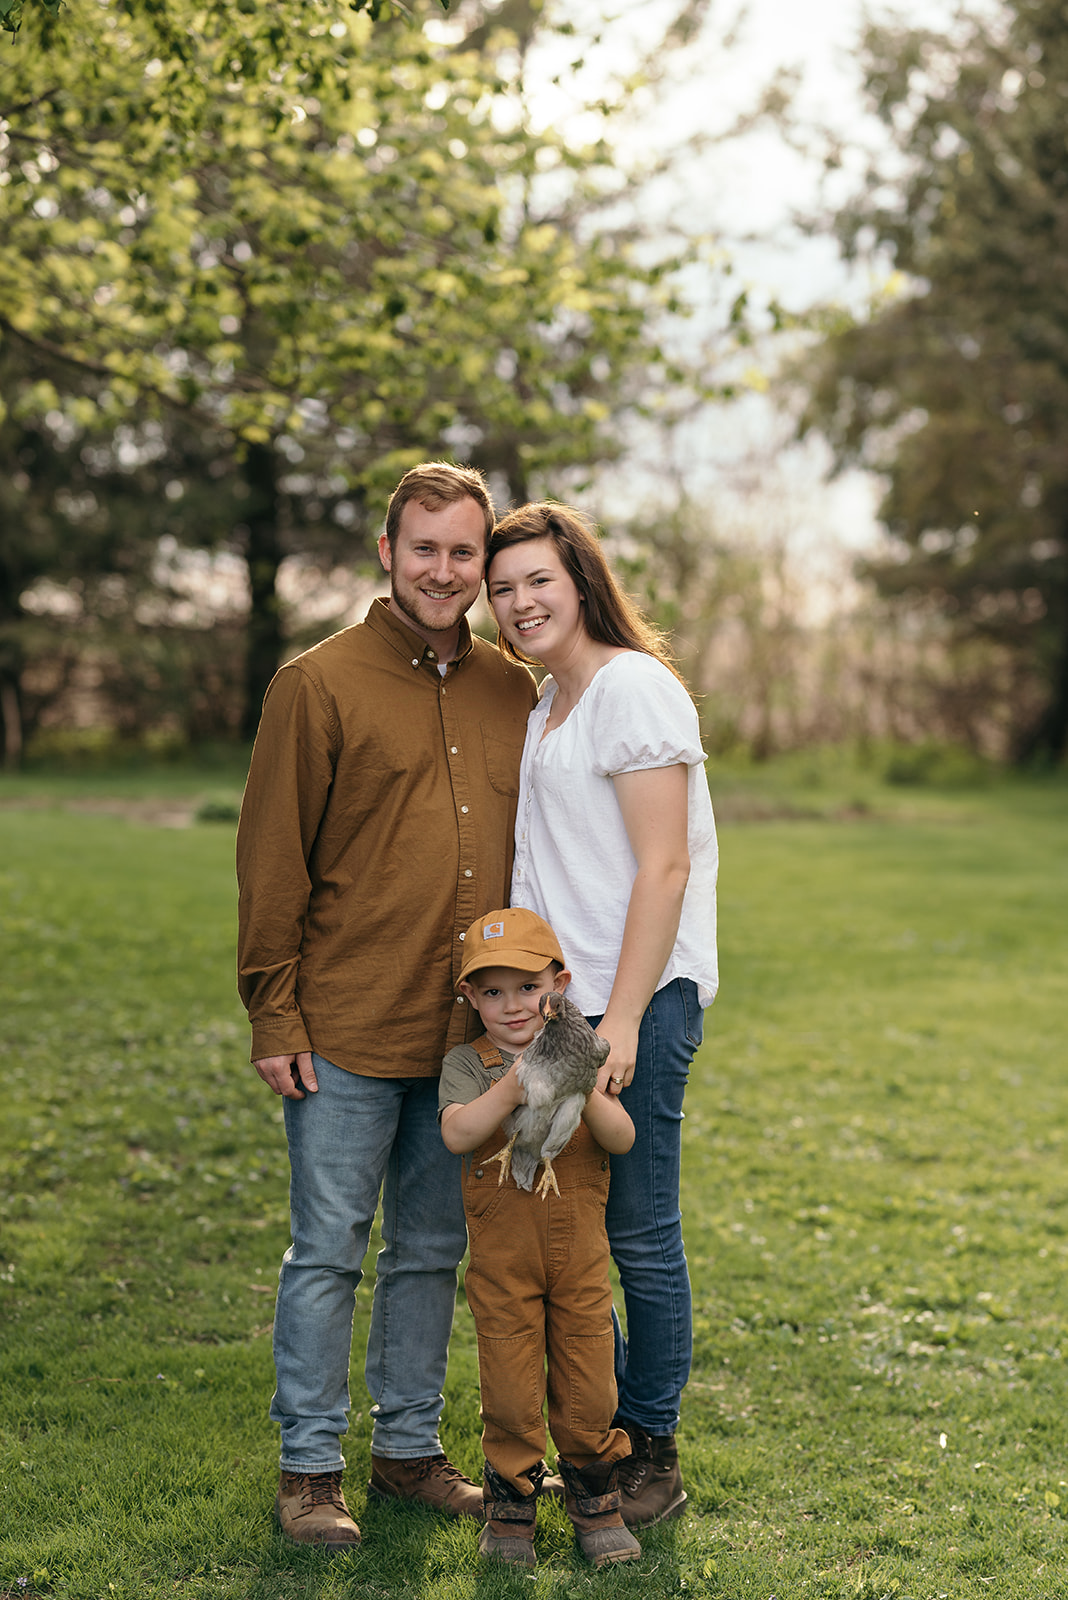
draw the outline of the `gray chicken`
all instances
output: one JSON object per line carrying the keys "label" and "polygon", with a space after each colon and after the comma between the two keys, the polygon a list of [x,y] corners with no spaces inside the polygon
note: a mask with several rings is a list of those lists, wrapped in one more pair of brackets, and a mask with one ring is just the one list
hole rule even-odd
{"label": "gray chicken", "polygon": [[489,1160],[501,1160],[499,1187],[511,1173],[520,1188],[531,1192],[537,1167],[543,1161],[545,1170],[535,1192],[544,1200],[550,1188],[560,1194],[552,1163],[574,1133],[588,1096],[595,1086],[598,1072],[609,1053],[610,1043],[596,1035],[579,1009],[562,994],[552,991],[543,996],[538,1006],[545,1026],[524,1051],[516,1073],[528,1099],[506,1117],[501,1125],[510,1136],[507,1145]]}

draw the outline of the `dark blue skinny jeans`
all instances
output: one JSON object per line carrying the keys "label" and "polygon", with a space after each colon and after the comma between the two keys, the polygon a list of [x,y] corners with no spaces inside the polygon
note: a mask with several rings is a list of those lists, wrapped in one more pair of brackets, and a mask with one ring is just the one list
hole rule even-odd
{"label": "dark blue skinny jeans", "polygon": [[[635,1125],[636,1139],[629,1153],[611,1156],[611,1180],[606,1213],[607,1233],[624,1296],[627,1330],[625,1340],[617,1326],[618,1417],[637,1424],[652,1436],[674,1433],[678,1424],[682,1392],[688,1379],[692,1357],[691,1292],[682,1234],[680,1202],[681,1129],[684,1095],[693,1056],[703,1037],[703,1013],[694,981],[676,978],[654,994],[641,1022],[634,1079],[619,1096]],[[589,1018],[595,1027],[601,1018]]]}

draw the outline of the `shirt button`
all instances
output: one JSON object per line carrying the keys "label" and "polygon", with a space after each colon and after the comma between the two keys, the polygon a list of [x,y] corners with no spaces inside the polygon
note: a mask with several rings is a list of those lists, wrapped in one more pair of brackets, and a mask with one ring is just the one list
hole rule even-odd
{"label": "shirt button", "polygon": [[465,878],[472,878],[473,874],[471,869],[465,869],[464,874]]}
{"label": "shirt button", "polygon": [[462,805],[461,810],[462,814],[468,814],[470,808],[466,805]]}
{"label": "shirt button", "polygon": [[454,754],[458,753],[458,747],[454,746],[450,746],[450,752]]}
{"label": "shirt button", "polygon": [[464,1004],[464,996],[456,996],[456,1004],[460,1005]]}
{"label": "shirt button", "polygon": [[475,1170],[474,1177],[477,1179],[482,1179],[484,1175],[484,1169],[480,1168]]}
{"label": "shirt button", "polygon": [[413,667],[419,667],[419,662],[418,658],[413,658],[411,663]]}
{"label": "shirt button", "polygon": [[428,658],[432,661],[437,659],[435,654],[432,650],[427,652]]}
{"label": "shirt button", "polygon": [[464,941],[466,936],[464,932],[458,935],[460,942]]}

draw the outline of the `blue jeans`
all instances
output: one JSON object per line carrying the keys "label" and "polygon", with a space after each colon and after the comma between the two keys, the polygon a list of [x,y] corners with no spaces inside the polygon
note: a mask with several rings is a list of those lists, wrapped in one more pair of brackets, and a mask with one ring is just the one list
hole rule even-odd
{"label": "blue jeans", "polygon": [[456,1270],[466,1245],[459,1159],[444,1147],[437,1121],[438,1078],[381,1079],[351,1074],[314,1055],[319,1093],[283,1101],[291,1167],[292,1244],[282,1260],[274,1333],[277,1386],[270,1414],[281,1427],[281,1467],[286,1471],[327,1472],[343,1468],[339,1437],[348,1430],[348,1381],[355,1295],[381,1190],[384,1244],[378,1259],[364,1374],[373,1402],[373,1454],[404,1460],[440,1453],[439,1422],[456,1290]]}
{"label": "blue jeans", "polygon": [[623,1291],[627,1322],[627,1339],[617,1336],[618,1417],[635,1423],[653,1436],[674,1433],[678,1424],[682,1392],[689,1377],[692,1355],[691,1293],[682,1235],[680,1201],[681,1129],[684,1095],[692,1058],[703,1037],[703,1015],[696,984],[688,979],[672,980],[653,996],[641,1022],[634,1079],[619,1096],[635,1125],[636,1139],[629,1153],[611,1156],[611,1178],[606,1218],[609,1241]]}

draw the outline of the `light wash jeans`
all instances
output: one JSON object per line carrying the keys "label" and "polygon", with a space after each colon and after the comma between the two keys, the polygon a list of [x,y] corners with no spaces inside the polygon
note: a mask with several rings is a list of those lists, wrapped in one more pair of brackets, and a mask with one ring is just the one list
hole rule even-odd
{"label": "light wash jeans", "polygon": [[627,1322],[625,1341],[616,1322],[616,1373],[619,1392],[617,1417],[637,1424],[649,1434],[661,1436],[676,1432],[682,1392],[688,1379],[692,1357],[692,1304],[682,1233],[680,1203],[681,1129],[684,1095],[693,1056],[703,1037],[703,1013],[694,981],[677,978],[655,993],[641,1022],[634,1079],[619,1096],[635,1125],[636,1139],[629,1153],[611,1156],[611,1177],[606,1216],[609,1243],[623,1290]]}
{"label": "light wash jeans", "polygon": [[339,1437],[347,1431],[350,1401],[348,1383],[355,1295],[381,1190],[384,1244],[378,1259],[364,1374],[373,1402],[373,1454],[406,1460],[442,1452],[438,1432],[459,1262],[466,1245],[459,1159],[444,1147],[437,1121],[438,1078],[381,1079],[351,1074],[314,1055],[319,1093],[283,1101],[291,1167],[292,1244],[282,1260],[274,1333],[277,1386],[269,1414],[281,1427],[281,1468],[288,1471],[327,1472],[343,1468]]}

